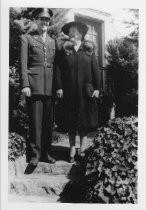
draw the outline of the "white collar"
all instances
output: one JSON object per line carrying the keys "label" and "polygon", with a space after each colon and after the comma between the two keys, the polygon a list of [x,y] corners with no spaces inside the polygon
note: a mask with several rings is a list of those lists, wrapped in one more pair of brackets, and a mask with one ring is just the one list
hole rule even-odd
{"label": "white collar", "polygon": [[76,46],[75,44],[74,48],[77,52],[81,44],[81,41],[79,39],[76,43]]}

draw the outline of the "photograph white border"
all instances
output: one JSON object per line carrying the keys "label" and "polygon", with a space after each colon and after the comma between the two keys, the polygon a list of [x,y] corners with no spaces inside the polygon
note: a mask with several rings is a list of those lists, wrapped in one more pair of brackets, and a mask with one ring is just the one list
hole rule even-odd
{"label": "photograph white border", "polygon": [[[93,209],[97,208],[101,210],[104,209],[121,210],[125,209],[132,210],[141,210],[146,209],[146,155],[146,138],[145,140],[146,132],[145,123],[146,111],[146,95],[145,91],[146,75],[146,60],[145,56],[146,48],[146,17],[145,2],[141,0],[103,0],[98,2],[98,0],[91,0],[87,1],[83,0],[76,0],[72,1],[68,0],[16,0],[1,0],[1,63],[0,86],[1,106],[1,131],[0,129],[1,137],[1,146],[0,144],[1,152],[1,209],[4,210],[17,210],[17,209],[21,210],[25,209],[30,210],[44,209],[43,210],[49,209],[53,210],[58,209],[67,209],[82,208]],[[108,205],[100,204],[71,204],[59,203],[55,204],[49,203],[8,203],[8,89],[9,67],[9,7],[44,7],[49,5],[50,8],[94,8],[101,9],[106,7],[107,9],[126,8],[134,8],[139,9],[140,13],[140,37],[139,41],[140,45],[139,54],[140,52],[139,61],[139,94],[140,92],[139,101],[139,126],[138,137],[139,141],[138,145],[138,204],[112,204]]]}

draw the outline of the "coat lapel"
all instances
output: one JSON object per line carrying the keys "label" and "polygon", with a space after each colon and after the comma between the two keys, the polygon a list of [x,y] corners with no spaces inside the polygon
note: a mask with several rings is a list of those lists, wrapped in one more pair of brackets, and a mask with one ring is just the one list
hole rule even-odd
{"label": "coat lapel", "polygon": [[43,45],[49,46],[50,49],[53,49],[51,48],[55,49],[55,42],[52,41],[52,39],[48,34],[47,32],[46,41],[45,42],[43,41],[38,32],[39,31],[35,31],[32,35],[31,33],[32,40],[33,39],[38,42],[42,44]]}
{"label": "coat lapel", "polygon": [[32,37],[38,42],[44,45],[45,44],[39,34],[37,30],[33,35]]}
{"label": "coat lapel", "polygon": [[34,39],[44,45],[49,45],[50,47],[51,39],[48,34],[47,32],[46,41],[44,42],[43,40],[40,36],[38,32],[33,36]]}
{"label": "coat lapel", "polygon": [[46,40],[45,44],[47,45],[50,44],[50,38],[48,34],[47,33]]}
{"label": "coat lapel", "polygon": [[38,42],[39,42],[44,45],[45,44],[39,35],[34,35],[33,38]]}
{"label": "coat lapel", "polygon": [[51,37],[47,34],[45,45],[48,46],[49,46],[50,49],[55,48],[55,47],[53,43],[55,42],[52,42],[52,38],[49,38]]}

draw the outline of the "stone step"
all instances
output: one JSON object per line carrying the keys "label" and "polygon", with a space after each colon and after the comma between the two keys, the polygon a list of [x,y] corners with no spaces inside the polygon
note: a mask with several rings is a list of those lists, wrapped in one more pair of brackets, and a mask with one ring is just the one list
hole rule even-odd
{"label": "stone step", "polygon": [[39,195],[41,196],[35,195],[24,195],[14,194],[10,194],[8,197],[8,202],[17,203],[60,203],[59,198],[60,200],[60,197],[56,195]]}
{"label": "stone step", "polygon": [[[50,164],[41,162],[35,167],[30,166],[26,161],[26,155],[20,157],[13,162],[9,160],[9,202],[44,202],[51,203],[62,202],[58,199],[60,198],[60,193],[63,192],[64,188],[69,182],[77,179],[82,175],[83,169],[80,164],[76,163],[72,164],[68,162],[69,154],[69,143],[68,138],[65,138],[60,141],[56,143],[55,141],[52,145],[52,155],[56,160],[56,164]],[[93,142],[93,138],[89,138],[87,144],[89,147]],[[77,139],[76,144],[76,148],[79,149],[79,139]]]}
{"label": "stone step", "polygon": [[25,175],[17,177],[12,177],[14,178],[9,179],[9,193],[15,195],[13,194],[26,195],[42,195],[40,196],[49,195],[54,195],[59,196],[60,194],[63,190],[65,186],[69,181],[69,177],[68,179],[67,176],[63,175],[52,175],[36,174],[32,174],[30,175]]}
{"label": "stone step", "polygon": [[[9,161],[9,175],[12,176],[17,176],[25,174],[23,173],[27,173],[28,174],[33,172],[34,173],[39,174],[37,173],[44,174],[50,174],[55,175],[62,174],[66,175],[70,173],[71,174],[76,174],[80,173],[80,168],[78,167],[72,167],[72,164],[68,162],[69,156],[69,145],[68,140],[69,139],[65,138],[61,141],[57,143],[53,143],[52,148],[52,156],[56,159],[56,163],[54,164],[50,164],[42,162],[39,162],[38,166],[36,168],[30,167],[29,168],[29,164],[26,161],[26,157],[25,155],[21,157],[20,157],[13,162],[14,161]],[[88,138],[87,146],[89,147],[93,142],[93,138]],[[79,147],[79,140],[77,137],[76,145],[77,151]]]}
{"label": "stone step", "polygon": [[56,161],[56,163],[54,164],[52,164],[41,162],[38,163],[37,167],[30,166],[30,164],[26,163],[26,157],[24,156],[22,157],[21,157],[17,160],[15,162],[9,161],[9,177],[17,177],[26,174],[32,174],[30,173],[37,174],[54,175],[76,175],[80,174],[81,170],[82,170],[79,165],[80,164],[73,164],[66,161],[60,160]]}

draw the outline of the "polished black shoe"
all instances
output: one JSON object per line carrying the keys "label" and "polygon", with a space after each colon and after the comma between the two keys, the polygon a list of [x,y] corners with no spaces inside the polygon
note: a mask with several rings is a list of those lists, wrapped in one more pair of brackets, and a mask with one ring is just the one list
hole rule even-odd
{"label": "polished black shoe", "polygon": [[46,156],[41,158],[40,160],[43,162],[50,163],[52,164],[56,162],[54,158],[52,158],[49,154],[47,155]]}
{"label": "polished black shoe", "polygon": [[30,160],[29,164],[33,166],[37,166],[39,161],[39,159],[35,157],[32,157]]}

